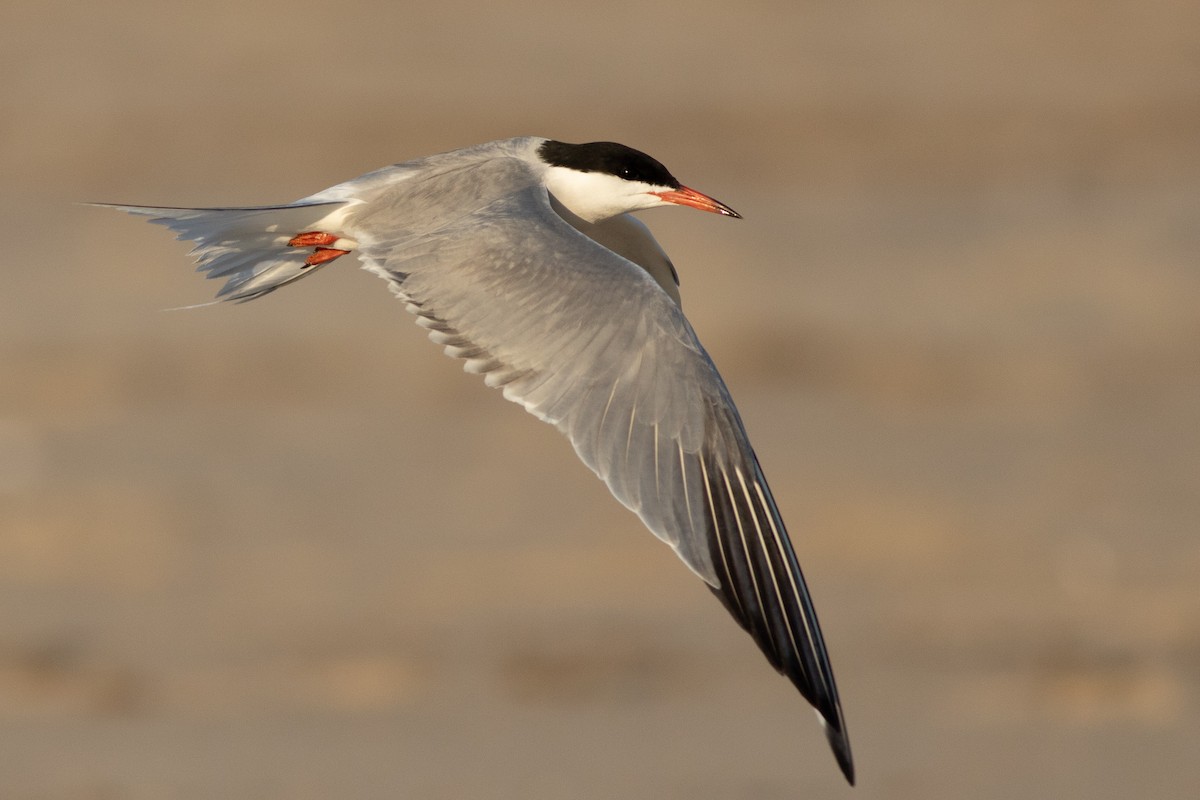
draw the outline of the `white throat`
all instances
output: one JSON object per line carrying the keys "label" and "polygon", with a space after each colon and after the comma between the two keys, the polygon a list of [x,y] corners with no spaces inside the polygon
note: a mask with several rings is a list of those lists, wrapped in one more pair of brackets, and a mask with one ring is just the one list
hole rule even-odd
{"label": "white throat", "polygon": [[544,181],[547,189],[561,204],[578,217],[590,223],[596,223],[623,213],[659,206],[667,203],[650,193],[654,191],[667,191],[669,187],[657,187],[641,182],[625,180],[611,174],[600,172],[585,172],[558,166],[549,166],[546,171]]}

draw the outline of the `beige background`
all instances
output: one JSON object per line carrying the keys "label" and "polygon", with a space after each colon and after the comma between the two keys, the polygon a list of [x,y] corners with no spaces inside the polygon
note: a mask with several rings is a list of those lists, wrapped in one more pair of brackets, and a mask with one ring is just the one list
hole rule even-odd
{"label": "beige background", "polygon": [[[458,3],[258,1],[84,3],[5,0],[0,53],[0,200],[4,234],[0,346],[0,798],[27,800],[158,798],[1191,798],[1200,796],[1200,428],[1200,6],[1193,2],[754,2]],[[792,529],[827,631],[859,766],[860,788],[844,787],[810,712],[698,582],[575,459],[558,435],[484,388],[431,346],[378,280],[344,262],[261,302],[184,312],[161,310],[206,300],[217,287],[191,274],[185,248],[159,229],[75,201],[197,205],[284,202],[393,161],[518,134],[621,141],[651,152],[686,182],[738,208],[744,222],[670,210],[644,215],[682,269],[685,307],[730,383]]]}

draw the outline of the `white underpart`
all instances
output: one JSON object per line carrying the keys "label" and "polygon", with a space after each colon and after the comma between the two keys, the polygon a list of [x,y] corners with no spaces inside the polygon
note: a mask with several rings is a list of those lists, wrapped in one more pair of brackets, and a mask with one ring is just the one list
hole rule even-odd
{"label": "white underpart", "polygon": [[544,181],[552,196],[573,213],[587,222],[594,223],[625,213],[669,204],[651,192],[672,191],[673,187],[652,185],[644,182],[626,180],[611,174],[599,172],[583,172],[563,167],[554,166],[547,168]]}
{"label": "white underpart", "polygon": [[[339,236],[338,240],[332,245],[327,245],[339,249],[353,249],[358,246],[355,240],[342,236],[346,231],[346,222],[349,211],[357,205],[361,204],[362,200],[352,200],[343,205],[338,207],[325,216],[314,222],[311,230]],[[306,231],[291,232],[292,236]]]}
{"label": "white underpart", "polygon": [[[361,204],[362,200],[352,200],[313,223],[311,231],[324,233],[340,237],[331,243],[319,247],[340,250],[349,252],[357,249],[360,245],[355,239],[344,236],[348,211],[356,205]],[[286,244],[293,236],[310,231],[296,231],[289,236],[282,237],[282,243]]]}

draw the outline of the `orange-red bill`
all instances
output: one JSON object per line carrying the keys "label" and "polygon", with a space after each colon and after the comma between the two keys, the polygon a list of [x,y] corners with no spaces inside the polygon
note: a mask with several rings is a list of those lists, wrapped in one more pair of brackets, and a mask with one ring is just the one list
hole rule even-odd
{"label": "orange-red bill", "polygon": [[681,185],[678,189],[664,192],[652,192],[657,196],[667,202],[740,219],[741,215],[728,206],[704,194]]}

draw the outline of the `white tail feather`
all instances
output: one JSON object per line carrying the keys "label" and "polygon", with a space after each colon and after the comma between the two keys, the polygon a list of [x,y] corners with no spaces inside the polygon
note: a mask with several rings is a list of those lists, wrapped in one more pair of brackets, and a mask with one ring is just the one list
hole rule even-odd
{"label": "white tail feather", "polygon": [[176,233],[178,239],[196,242],[191,252],[197,262],[197,270],[206,273],[208,278],[225,278],[225,284],[217,294],[217,299],[242,302],[257,298],[316,271],[322,264],[310,265],[305,261],[313,252],[307,248],[289,247],[288,240],[300,233],[319,230],[336,234],[344,215],[345,202],[302,202],[289,205],[233,208],[181,208],[94,204],[149,218],[150,222],[166,226]]}

